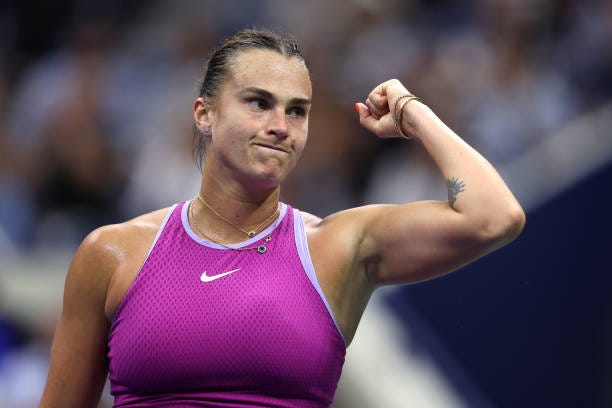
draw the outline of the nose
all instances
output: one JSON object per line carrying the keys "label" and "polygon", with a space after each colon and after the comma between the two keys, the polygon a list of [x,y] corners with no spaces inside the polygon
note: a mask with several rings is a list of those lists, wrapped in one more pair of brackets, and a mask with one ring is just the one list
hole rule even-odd
{"label": "nose", "polygon": [[276,109],[271,112],[269,120],[268,125],[267,133],[276,136],[277,138],[284,139],[288,137],[288,127],[287,118],[283,109]]}

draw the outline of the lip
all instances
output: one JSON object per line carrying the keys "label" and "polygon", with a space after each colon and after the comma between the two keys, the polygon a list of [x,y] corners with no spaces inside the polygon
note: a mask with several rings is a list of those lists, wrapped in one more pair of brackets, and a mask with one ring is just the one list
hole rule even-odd
{"label": "lip", "polygon": [[260,147],[262,147],[278,151],[285,153],[289,153],[287,150],[277,145],[270,144],[258,142],[253,144]]}

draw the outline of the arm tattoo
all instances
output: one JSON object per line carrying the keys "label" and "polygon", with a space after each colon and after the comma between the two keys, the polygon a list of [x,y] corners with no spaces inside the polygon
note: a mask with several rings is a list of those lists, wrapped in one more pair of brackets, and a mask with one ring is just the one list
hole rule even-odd
{"label": "arm tattoo", "polygon": [[465,191],[465,185],[463,181],[456,177],[452,177],[447,179],[446,183],[448,192],[448,201],[452,209],[459,193]]}

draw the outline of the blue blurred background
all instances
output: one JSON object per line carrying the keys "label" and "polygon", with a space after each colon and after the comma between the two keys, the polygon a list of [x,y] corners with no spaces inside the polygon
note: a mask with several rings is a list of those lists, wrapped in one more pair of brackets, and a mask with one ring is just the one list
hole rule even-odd
{"label": "blue blurred background", "polygon": [[[192,129],[191,106],[207,55],[215,43],[242,28],[257,25],[292,33],[303,43],[315,90],[308,146],[299,165],[283,188],[283,200],[320,216],[361,204],[447,198],[443,179],[418,145],[400,140],[379,141],[360,128],[352,105],[385,79],[398,78],[432,107],[440,117],[496,166],[528,212],[526,231],[513,244],[444,278],[409,286],[382,289],[373,299],[350,350],[334,407],[612,407],[612,237],[612,2],[600,0],[442,0],[244,1],[7,0],[0,2],[0,407],[36,407],[46,375],[50,342],[60,309],[64,274],[76,246],[89,230],[193,197],[199,189],[199,175],[191,156]],[[106,390],[100,407],[113,403]]]}

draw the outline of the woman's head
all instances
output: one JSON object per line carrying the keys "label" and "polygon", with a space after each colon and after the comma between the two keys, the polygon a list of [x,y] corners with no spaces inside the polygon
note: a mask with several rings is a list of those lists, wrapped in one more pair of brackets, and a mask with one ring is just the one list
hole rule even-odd
{"label": "woman's head", "polygon": [[303,150],[308,135],[308,123],[312,94],[310,75],[296,44],[268,31],[248,30],[239,33],[227,41],[214,52],[201,88],[201,94],[194,102],[194,119],[197,130],[196,134],[195,159],[201,167],[205,154],[206,158],[204,177],[211,179],[225,178],[227,183],[239,182],[245,188],[261,190],[275,189],[295,166]]}
{"label": "woman's head", "polygon": [[[274,32],[263,29],[246,29],[240,31],[230,38],[226,40],[213,51],[207,65],[205,74],[199,88],[198,96],[204,99],[208,105],[213,106],[217,99],[225,82],[233,75],[232,64],[237,56],[246,51],[253,50],[268,50],[287,57],[296,58],[305,64],[300,45],[292,38],[282,36]],[[205,139],[197,130],[194,135],[194,156],[199,167],[201,167],[205,149]]]}

